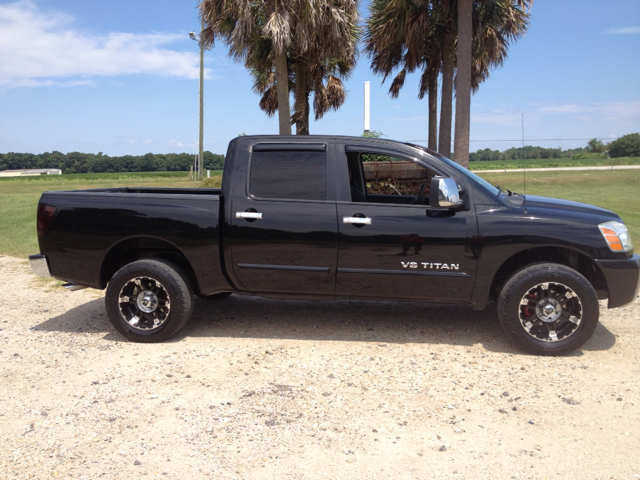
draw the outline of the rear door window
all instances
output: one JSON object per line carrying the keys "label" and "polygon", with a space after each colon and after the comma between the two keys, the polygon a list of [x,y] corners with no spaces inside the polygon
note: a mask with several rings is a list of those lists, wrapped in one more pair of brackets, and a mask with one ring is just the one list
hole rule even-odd
{"label": "rear door window", "polygon": [[249,186],[250,194],[257,198],[270,199],[316,200],[322,201],[326,200],[326,151],[288,150],[253,151],[251,158]]}

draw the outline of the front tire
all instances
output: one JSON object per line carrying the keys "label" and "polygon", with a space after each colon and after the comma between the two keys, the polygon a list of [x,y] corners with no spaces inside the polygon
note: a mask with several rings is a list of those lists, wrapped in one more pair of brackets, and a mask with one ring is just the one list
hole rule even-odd
{"label": "front tire", "polygon": [[584,345],[592,336],[597,326],[599,317],[599,306],[596,293],[589,281],[577,271],[563,265],[551,263],[542,263],[523,268],[511,276],[504,286],[498,298],[498,316],[503,328],[511,340],[522,350],[538,355],[562,355],[572,352]]}
{"label": "front tire", "polygon": [[193,291],[185,274],[172,263],[161,260],[142,260],[128,264],[117,271],[110,281],[105,296],[105,304],[108,315],[115,328],[129,340],[147,343],[160,342],[169,338],[179,331],[189,320],[193,305]]}

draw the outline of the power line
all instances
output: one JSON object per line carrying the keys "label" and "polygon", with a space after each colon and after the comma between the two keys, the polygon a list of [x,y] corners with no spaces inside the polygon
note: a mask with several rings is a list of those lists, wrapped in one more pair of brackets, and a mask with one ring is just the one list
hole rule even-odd
{"label": "power line", "polygon": [[[593,139],[594,137],[589,138],[568,138],[564,139],[560,138],[544,139],[527,139],[525,140],[531,142],[544,141],[588,141]],[[522,142],[522,139],[518,139],[514,140],[513,139],[495,140],[470,140],[470,142]],[[619,137],[595,137],[596,139],[601,140],[611,140]],[[418,142],[427,143],[429,140],[407,140],[407,142]]]}
{"label": "power line", "polygon": [[222,61],[217,55],[214,50],[210,50],[218,60],[223,66],[234,78],[240,85],[248,91],[253,94],[250,89],[245,86],[233,73]]}
{"label": "power line", "polygon": [[[210,50],[216,58],[223,66],[233,77],[237,82],[240,85],[245,89],[251,94],[254,95],[254,93],[242,83],[226,65],[217,55],[214,50]],[[266,129],[270,127],[272,123],[273,117],[268,116],[263,128],[262,129],[262,133],[264,133]]]}

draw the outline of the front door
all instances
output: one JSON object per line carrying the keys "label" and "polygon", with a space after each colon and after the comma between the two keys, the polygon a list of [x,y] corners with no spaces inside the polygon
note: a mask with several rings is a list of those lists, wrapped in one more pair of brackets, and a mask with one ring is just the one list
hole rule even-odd
{"label": "front door", "polygon": [[429,180],[436,173],[410,159],[387,157],[370,152],[352,152],[347,153],[352,187],[352,202],[338,202],[339,250],[336,295],[350,297],[388,298],[440,302],[467,302],[470,298],[475,278],[477,262],[471,250],[471,238],[477,234],[477,223],[474,211],[451,212],[434,209],[428,205]]}

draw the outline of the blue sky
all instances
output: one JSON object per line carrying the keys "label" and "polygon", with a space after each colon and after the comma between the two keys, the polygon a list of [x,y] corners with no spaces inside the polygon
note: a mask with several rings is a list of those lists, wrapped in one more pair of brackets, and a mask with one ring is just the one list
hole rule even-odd
{"label": "blue sky", "polygon": [[[97,1],[75,0],[0,1],[0,153],[15,152],[77,151],[112,155],[179,152],[197,152],[198,124],[198,44],[188,38],[188,31],[200,29],[195,0],[123,0]],[[555,1],[535,0],[528,34],[511,47],[504,66],[494,71],[472,98],[471,151],[487,147],[500,150],[521,145],[521,119],[524,114],[525,144],[567,148],[585,145],[589,138],[611,139],[640,130],[640,0],[571,0]],[[388,85],[369,71],[370,59],[361,54],[354,76],[346,82],[348,97],[344,107],[311,124],[311,134],[361,135],[363,128],[363,83],[371,80],[371,128],[397,140],[423,140],[427,138],[427,103],[417,99],[417,75],[408,79],[398,99],[393,100],[387,95]],[[258,109],[258,96],[251,91],[251,81],[242,66],[229,58],[222,44],[205,53],[205,118],[204,149],[224,154],[228,141],[239,134],[277,134],[277,118],[270,118]],[[367,16],[368,4],[361,4],[361,16]],[[497,142],[491,140],[518,140],[514,142]]]}

